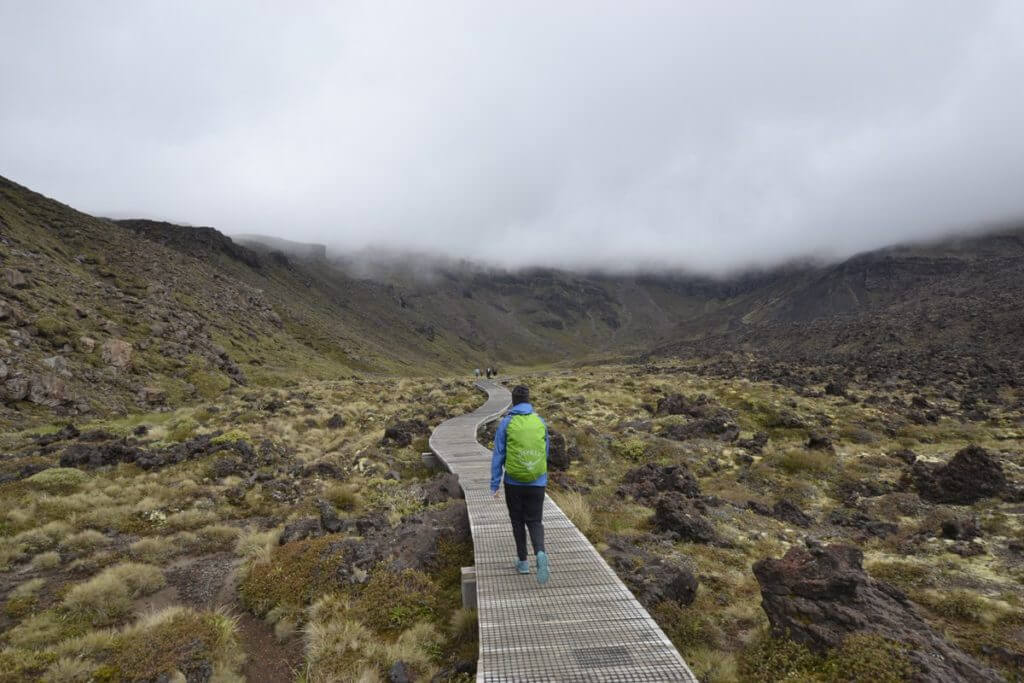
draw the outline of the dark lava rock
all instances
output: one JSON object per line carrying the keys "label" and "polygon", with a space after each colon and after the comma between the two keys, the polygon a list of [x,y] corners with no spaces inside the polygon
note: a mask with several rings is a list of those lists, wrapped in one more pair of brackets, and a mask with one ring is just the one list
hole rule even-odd
{"label": "dark lava rock", "polygon": [[58,441],[62,441],[77,438],[80,434],[79,430],[72,424],[68,424],[57,432],[37,437],[35,442],[41,446],[49,445]]}
{"label": "dark lava rock", "polygon": [[320,517],[320,524],[324,531],[328,533],[336,533],[341,531],[344,525],[342,520],[339,517],[334,507],[328,501],[322,500],[318,500],[318,506]]}
{"label": "dark lava rock", "polygon": [[423,421],[416,419],[408,420],[398,421],[386,427],[384,436],[381,443],[383,445],[394,445],[400,447],[406,447],[410,445],[415,437],[428,433],[428,427]]}
{"label": "dark lava rock", "polygon": [[652,502],[660,493],[675,492],[690,497],[698,497],[700,493],[698,482],[686,467],[682,465],[661,466],[655,463],[646,463],[641,466],[628,471],[624,477],[617,491],[619,497],[631,499],[643,503]]}
{"label": "dark lava rock", "polygon": [[831,437],[825,433],[819,432],[812,432],[809,436],[806,445],[807,448],[813,450],[822,450],[832,452],[834,452],[834,445]]}
{"label": "dark lava rock", "polygon": [[287,524],[279,539],[279,545],[324,535],[319,519],[315,518],[306,518]]}
{"label": "dark lava rock", "polygon": [[824,392],[827,396],[845,397],[848,391],[847,386],[843,383],[839,381],[832,381],[825,385]]}
{"label": "dark lava rock", "polygon": [[655,506],[655,513],[652,519],[653,524],[656,529],[670,534],[681,540],[702,543],[713,543],[719,540],[711,522],[705,518],[700,510],[692,500],[679,493],[672,492],[661,495],[657,500]]}
{"label": "dark lava rock", "polygon": [[335,413],[325,422],[325,426],[330,429],[334,430],[343,428],[345,425],[345,421],[343,417],[339,414]]}
{"label": "dark lava rock", "polygon": [[342,479],[344,475],[340,468],[332,463],[323,461],[318,461],[307,465],[303,468],[301,473],[303,477],[315,477],[335,479]]}
{"label": "dark lava rock", "polygon": [[243,475],[248,473],[249,469],[241,459],[230,455],[226,455],[217,457],[210,466],[210,472],[213,478],[221,478],[233,475]]}
{"label": "dark lava rock", "polygon": [[898,531],[898,524],[886,522],[872,518],[862,511],[838,508],[831,511],[827,518],[828,523],[857,530],[868,536],[873,536],[882,538],[894,534]]}
{"label": "dark lava rock", "polygon": [[986,552],[983,546],[977,543],[968,541],[959,541],[949,546],[949,552],[965,557],[971,557],[987,553]]}
{"label": "dark lava rock", "polygon": [[440,503],[453,498],[464,498],[464,494],[460,485],[458,475],[449,472],[445,472],[437,475],[423,484],[423,500],[425,504],[430,505]]}
{"label": "dark lava rock", "polygon": [[914,464],[912,475],[915,487],[922,498],[930,502],[967,505],[972,504],[983,498],[998,495],[1006,490],[1007,481],[1001,465],[995,457],[982,447],[971,445],[958,452],[946,465],[936,466],[918,462]]}
{"label": "dark lava rock", "polygon": [[575,445],[568,445],[565,436],[551,428],[548,431],[549,442],[548,463],[549,470],[564,471],[568,469],[574,455],[578,458],[578,451]]}
{"label": "dark lava rock", "polygon": [[609,563],[643,605],[650,608],[666,600],[672,600],[684,606],[692,604],[696,596],[698,585],[697,577],[686,567],[668,562],[650,552],[636,547],[631,540],[619,537],[613,537],[608,540],[609,548],[604,554]]}
{"label": "dark lava rock", "polygon": [[940,636],[917,613],[912,603],[898,589],[869,577],[862,569],[863,554],[856,548],[844,545],[810,548],[793,547],[780,559],[764,559],[754,564],[753,570],[761,589],[763,606],[775,635],[786,636],[819,652],[840,646],[847,634],[869,632],[907,645],[907,656],[919,671],[916,680],[949,683],[963,681],[1001,681],[1001,676]]}
{"label": "dark lava rock", "polygon": [[769,442],[769,435],[765,432],[756,432],[751,439],[742,439],[737,441],[736,445],[754,454],[758,454],[762,453],[764,446]]}
{"label": "dark lava rock", "polygon": [[771,516],[782,521],[805,528],[811,526],[813,520],[789,500],[783,499],[776,502],[772,508],[771,512]]}
{"label": "dark lava rock", "polygon": [[388,674],[388,683],[412,683],[414,679],[409,675],[408,667],[405,662],[400,660],[395,662],[390,668]]}
{"label": "dark lava rock", "polygon": [[956,518],[943,521],[941,528],[941,533],[944,538],[955,540],[969,541],[981,536],[981,531],[975,518]]}
{"label": "dark lava rock", "polygon": [[902,461],[911,466],[916,461],[918,457],[916,453],[909,449],[901,449],[889,454],[889,456]]}
{"label": "dark lava rock", "polygon": [[344,584],[358,583],[364,580],[370,571],[384,561],[393,572],[406,569],[429,570],[437,567],[443,540],[469,543],[471,539],[468,517],[464,501],[457,500],[444,507],[435,508],[404,518],[398,526],[392,529],[384,519],[363,525],[361,519],[355,524],[362,539],[345,538],[328,546],[328,552],[342,555],[342,561],[338,569],[338,580]]}
{"label": "dark lava rock", "polygon": [[662,436],[681,441],[698,438],[716,438],[722,441],[729,442],[736,441],[739,436],[739,427],[727,417],[712,417],[692,420],[684,424],[670,425],[663,430]]}
{"label": "dark lava rock", "polygon": [[748,500],[746,504],[746,508],[762,516],[771,516],[772,509],[768,505],[752,500]]}
{"label": "dark lava rock", "polygon": [[690,399],[681,394],[671,394],[658,400],[655,415],[687,415],[691,417],[706,417],[710,411],[718,407],[703,393],[695,399]]}

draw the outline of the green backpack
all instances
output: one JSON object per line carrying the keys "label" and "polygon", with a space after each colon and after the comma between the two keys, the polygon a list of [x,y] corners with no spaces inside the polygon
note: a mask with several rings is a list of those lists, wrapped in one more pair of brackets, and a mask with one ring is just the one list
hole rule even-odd
{"label": "green backpack", "polygon": [[514,480],[525,483],[532,482],[547,472],[546,427],[543,421],[534,413],[513,415],[507,426],[505,472]]}

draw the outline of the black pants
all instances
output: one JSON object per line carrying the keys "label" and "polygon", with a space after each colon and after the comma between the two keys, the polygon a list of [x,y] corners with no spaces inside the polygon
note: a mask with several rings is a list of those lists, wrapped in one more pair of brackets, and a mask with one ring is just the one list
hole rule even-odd
{"label": "black pants", "polygon": [[532,486],[510,485],[505,483],[505,496],[514,536],[519,561],[525,561],[528,557],[526,541],[526,530],[528,529],[535,554],[544,550],[543,506],[545,495],[545,486]]}

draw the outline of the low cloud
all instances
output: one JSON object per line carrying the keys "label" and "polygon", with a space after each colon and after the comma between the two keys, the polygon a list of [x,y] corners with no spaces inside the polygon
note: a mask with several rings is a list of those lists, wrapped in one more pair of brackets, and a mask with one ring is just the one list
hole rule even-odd
{"label": "low cloud", "polygon": [[0,7],[4,67],[0,72],[0,174],[92,213],[142,216],[215,226],[228,233],[262,233],[354,251],[368,247],[431,252],[507,266],[541,265],[620,269],[680,267],[709,273],[809,256],[830,257],[1024,216],[1024,93],[1024,3],[1008,2],[830,3],[594,2],[542,3],[321,3],[295,10],[247,3],[6,3]]}

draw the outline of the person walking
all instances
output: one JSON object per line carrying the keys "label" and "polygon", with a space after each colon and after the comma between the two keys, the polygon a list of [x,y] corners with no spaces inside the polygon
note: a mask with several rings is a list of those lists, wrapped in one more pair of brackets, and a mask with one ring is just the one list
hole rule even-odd
{"label": "person walking", "polygon": [[477,368],[473,371],[475,372],[475,376],[478,380],[480,378],[481,374],[481,372],[479,368]]}
{"label": "person walking", "polygon": [[505,497],[517,553],[516,570],[521,574],[530,574],[526,536],[528,531],[536,558],[537,581],[542,585],[548,581],[550,574],[549,560],[544,545],[543,508],[546,487],[550,440],[546,423],[533,411],[528,388],[519,384],[512,391],[512,406],[496,430],[492,456],[490,489],[495,500],[499,496],[503,470]]}

